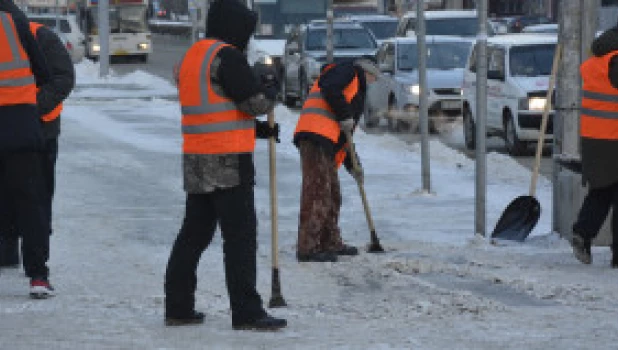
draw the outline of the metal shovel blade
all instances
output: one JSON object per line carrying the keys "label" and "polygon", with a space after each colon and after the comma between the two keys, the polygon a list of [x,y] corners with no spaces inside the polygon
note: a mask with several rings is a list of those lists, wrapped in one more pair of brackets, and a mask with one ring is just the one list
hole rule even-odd
{"label": "metal shovel blade", "polygon": [[540,213],[541,209],[540,204],[536,198],[532,196],[520,196],[513,200],[507,207],[498,221],[494,230],[491,236],[493,238],[523,242],[531,232],[536,225],[540,217]]}

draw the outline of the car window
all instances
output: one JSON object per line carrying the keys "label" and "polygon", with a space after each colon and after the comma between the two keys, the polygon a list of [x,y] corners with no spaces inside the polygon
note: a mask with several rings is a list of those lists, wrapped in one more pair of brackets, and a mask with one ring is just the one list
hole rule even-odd
{"label": "car window", "polygon": [[[471,48],[471,43],[463,42],[431,42],[426,44],[427,48],[427,68],[434,69],[446,70],[464,67]],[[414,70],[418,68],[418,47],[416,43],[399,44],[397,57],[398,67],[399,70]]]}
{"label": "car window", "polygon": [[[32,21],[35,22],[39,23],[46,26],[47,27],[51,28],[55,28],[56,26],[56,19],[54,18],[33,18]],[[63,33],[71,33],[71,28],[67,19],[60,19],[60,31]]]}
{"label": "car window", "polygon": [[362,25],[371,31],[377,39],[381,40],[382,39],[386,39],[394,36],[397,28],[397,21],[367,21],[362,23]]}
{"label": "car window", "polygon": [[510,51],[509,60],[509,65],[511,76],[539,76],[550,75],[552,66],[555,48],[555,44],[547,44],[545,45],[533,45],[512,47]]}
{"label": "car window", "polygon": [[471,37],[477,35],[478,29],[478,18],[446,18],[444,19],[436,19],[426,20],[426,35],[453,35]]}
{"label": "car window", "polygon": [[[375,49],[377,45],[366,28],[360,29],[350,28],[348,29],[334,29],[333,34],[333,44],[335,49]],[[307,32],[306,39],[306,50],[326,50],[326,29],[314,29]]]}

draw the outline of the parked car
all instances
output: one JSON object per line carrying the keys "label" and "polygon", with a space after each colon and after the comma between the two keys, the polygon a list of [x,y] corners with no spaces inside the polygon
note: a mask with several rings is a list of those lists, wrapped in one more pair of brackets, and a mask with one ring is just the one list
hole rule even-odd
{"label": "parked car", "polygon": [[345,18],[359,23],[365,27],[370,30],[376,39],[379,45],[385,40],[389,38],[394,37],[397,27],[399,21],[398,18],[386,15],[352,15]]}
{"label": "parked car", "polygon": [[522,31],[526,27],[532,25],[543,24],[547,24],[552,23],[551,19],[547,18],[546,16],[538,15],[524,15],[520,16],[511,17],[509,21],[507,22],[507,26],[508,32],[513,33],[518,33]]}
{"label": "parked car", "polygon": [[[487,115],[486,120],[487,136],[499,136],[504,138],[507,150],[512,156],[520,155],[526,151],[528,144],[534,144],[538,138],[542,115],[546,102],[546,95],[558,36],[551,34],[511,34],[489,38],[487,44],[488,69],[487,90]],[[463,124],[465,145],[469,149],[475,149],[475,128],[477,115],[476,98],[476,64],[475,51],[472,52],[464,73],[463,94]],[[546,140],[552,142],[553,110],[548,119]]]}
{"label": "parked car", "polygon": [[[326,62],[326,21],[313,21],[306,25],[300,26],[291,31],[287,39],[284,47],[282,87],[282,97],[286,105],[292,106],[298,101],[304,101],[308,91],[319,75],[322,67]],[[376,39],[371,32],[360,24],[355,22],[337,20],[333,24],[334,62],[340,62],[366,56],[375,56],[377,49]]]}
{"label": "parked car", "polygon": [[[426,35],[447,35],[469,37],[475,37],[478,33],[478,16],[476,10],[436,10],[434,11],[425,11]],[[396,36],[400,37],[411,36],[416,32],[417,26],[416,11],[409,11],[401,17],[397,27]],[[488,35],[494,35],[493,27],[488,20],[487,27]]]}
{"label": "parked car", "polygon": [[82,60],[85,54],[85,37],[79,28],[77,21],[73,15],[58,15],[59,28],[56,28],[56,14],[32,14],[28,13],[27,15],[30,20],[44,25],[55,30],[56,31],[64,34],[69,46],[71,47],[70,52],[73,62],[76,63]]}
{"label": "parked car", "polygon": [[[416,36],[406,38],[395,38],[385,41],[382,45],[377,55],[378,64],[383,74],[375,83],[369,86],[364,119],[365,126],[370,127],[376,126],[382,118],[386,118],[390,129],[394,131],[408,130],[410,126],[417,125],[420,90],[418,72],[419,57]],[[427,54],[427,76],[429,108],[431,124],[435,127],[442,117],[453,119],[461,114],[461,89],[463,78],[463,71],[472,47],[473,40],[449,36],[426,36]]]}

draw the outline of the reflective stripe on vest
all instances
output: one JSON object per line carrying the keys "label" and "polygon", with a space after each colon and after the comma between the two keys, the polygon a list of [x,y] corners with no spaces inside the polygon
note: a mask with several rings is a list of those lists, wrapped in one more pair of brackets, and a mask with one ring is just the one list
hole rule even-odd
{"label": "reflective stripe on vest", "polygon": [[[60,116],[63,107],[62,103],[59,103],[53,110],[46,114],[40,117],[45,122],[50,122],[56,119]],[[43,26],[42,24],[34,22],[30,22],[30,30],[34,37],[37,38],[37,32],[39,28]],[[39,89],[37,86],[37,91],[38,93]]]}
{"label": "reflective stripe on vest", "polygon": [[0,11],[0,105],[36,104],[36,89],[34,77],[30,67],[30,62],[21,43],[11,16],[8,13]]}
{"label": "reflective stripe on vest", "polygon": [[[332,109],[323,97],[319,85],[319,77],[312,87],[303,106],[295,131],[295,133],[306,132],[314,133],[323,136],[337,145],[341,131],[338,119]],[[355,75],[351,82],[344,88],[343,93],[346,101],[350,103],[359,91],[359,78]],[[338,168],[342,164],[345,158],[346,151],[345,151],[347,143],[341,150],[338,150],[335,159]],[[331,65],[324,70],[323,74],[333,66]]]}
{"label": "reflective stripe on vest", "polygon": [[182,116],[183,152],[189,154],[216,154],[239,153],[252,153],[255,147],[255,118],[238,110],[235,104],[229,98],[216,94],[212,88],[210,79],[211,75],[210,70],[212,62],[220,49],[230,45],[214,40],[209,39],[199,41],[188,50],[180,66],[178,86]]}
{"label": "reflective stripe on vest", "polygon": [[615,51],[601,57],[592,57],[587,60],[581,65],[580,70],[583,82],[582,101],[580,121],[580,135],[585,138],[597,139],[618,140],[618,90],[612,86],[608,76],[609,72],[609,64],[612,58],[616,56],[618,52]]}

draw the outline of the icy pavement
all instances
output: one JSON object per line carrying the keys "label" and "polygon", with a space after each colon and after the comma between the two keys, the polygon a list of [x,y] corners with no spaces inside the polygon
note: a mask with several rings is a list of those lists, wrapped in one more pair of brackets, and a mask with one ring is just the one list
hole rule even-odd
{"label": "icy pavement", "polygon": [[[281,144],[277,144],[280,256],[282,291],[288,307],[270,311],[289,320],[289,327],[274,334],[232,331],[222,263],[220,236],[203,255],[198,274],[197,309],[206,313],[206,323],[194,327],[166,328],[163,324],[163,275],[169,251],[182,220],[184,196],[181,183],[180,160],[179,108],[176,103],[159,97],[169,93],[169,85],[146,84],[150,76],[128,82],[120,78],[106,82],[124,94],[122,100],[84,99],[98,94],[72,96],[65,106],[61,139],[50,265],[58,296],[48,300],[30,300],[27,295],[28,282],[21,269],[3,269],[0,273],[0,349],[359,349],[609,349],[618,341],[617,271],[609,269],[610,249],[593,247],[594,265],[582,266],[572,256],[568,243],[549,231],[551,216],[551,185],[541,178],[537,194],[543,209],[541,220],[530,238],[523,244],[507,243],[497,246],[474,236],[474,162],[438,142],[431,142],[432,194],[420,194],[420,148],[388,135],[369,135],[359,132],[355,142],[365,168],[367,193],[379,236],[387,252],[342,258],[338,263],[299,263],[294,259],[301,177],[298,153],[290,141],[298,114],[279,106],[275,113],[282,127]],[[488,227],[492,227],[508,202],[528,190],[529,171],[504,155],[488,154]],[[256,152],[256,200],[259,225],[258,288],[266,303],[270,297],[270,219],[268,196],[268,162],[266,142],[258,141]],[[357,189],[351,177],[341,170],[343,201],[341,225],[345,242],[361,247],[369,242],[369,234]],[[134,95],[140,90],[118,88],[126,84],[157,87],[148,100]]]}

